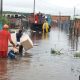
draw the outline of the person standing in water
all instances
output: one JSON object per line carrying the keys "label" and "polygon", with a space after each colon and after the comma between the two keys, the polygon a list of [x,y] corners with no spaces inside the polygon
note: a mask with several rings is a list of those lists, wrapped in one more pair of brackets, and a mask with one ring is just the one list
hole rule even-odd
{"label": "person standing in water", "polygon": [[46,32],[47,34],[49,27],[49,25],[47,21],[45,20],[42,26],[43,33]]}
{"label": "person standing in water", "polygon": [[12,47],[16,47],[11,38],[11,35],[9,31],[8,32],[9,27],[6,23],[5,25],[4,23],[3,28],[4,29],[0,30],[0,58],[7,58],[8,53],[7,55],[8,49],[8,41],[14,46]]}
{"label": "person standing in water", "polygon": [[19,46],[19,52],[22,56],[23,51],[23,47],[20,43],[20,38],[21,38],[23,34],[21,28],[16,34],[17,46]]}

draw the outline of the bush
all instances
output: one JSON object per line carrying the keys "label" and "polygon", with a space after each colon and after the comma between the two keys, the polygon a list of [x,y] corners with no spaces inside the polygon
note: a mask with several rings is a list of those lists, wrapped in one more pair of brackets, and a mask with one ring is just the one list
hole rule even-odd
{"label": "bush", "polygon": [[0,16],[0,22],[2,22],[2,25],[7,24],[8,24],[9,26],[10,22],[6,17],[2,16]]}

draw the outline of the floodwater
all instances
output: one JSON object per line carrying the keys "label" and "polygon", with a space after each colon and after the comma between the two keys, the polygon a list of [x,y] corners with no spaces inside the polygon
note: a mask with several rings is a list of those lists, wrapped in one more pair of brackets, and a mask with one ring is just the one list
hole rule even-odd
{"label": "floodwater", "polygon": [[[80,41],[79,35],[72,35],[75,33],[71,32],[70,32],[69,28],[62,28],[62,29],[57,27],[53,27],[49,33],[39,33],[41,32],[37,33],[33,32],[32,33],[28,31],[24,33],[28,33],[32,40],[34,44],[34,47],[31,49],[27,51],[23,57],[16,57],[18,58],[14,60],[6,59],[0,59],[0,80],[79,80],[80,70],[80,58],[76,58],[74,57],[74,53],[75,51],[79,51],[80,43],[79,39]],[[61,52],[62,53],[64,53],[60,55],[54,54],[56,55],[52,54],[51,53],[51,49],[54,49]]]}

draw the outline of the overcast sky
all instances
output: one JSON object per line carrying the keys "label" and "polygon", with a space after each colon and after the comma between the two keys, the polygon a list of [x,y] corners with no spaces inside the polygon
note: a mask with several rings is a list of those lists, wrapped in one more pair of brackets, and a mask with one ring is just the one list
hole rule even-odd
{"label": "overcast sky", "polygon": [[[44,13],[48,13],[56,15],[57,14],[58,16],[59,12],[63,15],[74,15],[74,6],[76,9],[76,14],[78,14],[79,16],[80,12],[80,0],[35,0],[36,2],[36,10],[35,8],[36,12],[40,12],[39,11]],[[3,0],[3,10],[7,11],[11,11],[24,12],[33,12],[33,4],[34,0]]]}

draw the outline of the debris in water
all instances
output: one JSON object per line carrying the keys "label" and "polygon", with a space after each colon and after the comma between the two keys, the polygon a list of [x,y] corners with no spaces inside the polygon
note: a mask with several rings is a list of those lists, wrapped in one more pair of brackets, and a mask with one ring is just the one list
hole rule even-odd
{"label": "debris in water", "polygon": [[63,53],[60,52],[62,49],[60,51],[56,50],[55,50],[51,48],[51,54],[54,54],[59,55]]}
{"label": "debris in water", "polygon": [[76,52],[74,55],[74,57],[79,57],[80,59],[80,52]]}

